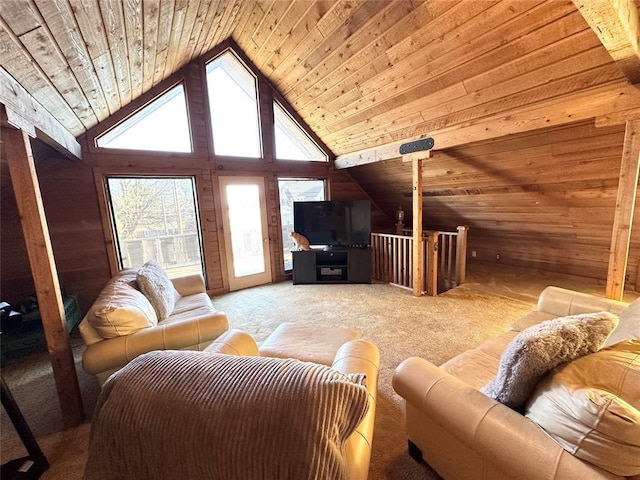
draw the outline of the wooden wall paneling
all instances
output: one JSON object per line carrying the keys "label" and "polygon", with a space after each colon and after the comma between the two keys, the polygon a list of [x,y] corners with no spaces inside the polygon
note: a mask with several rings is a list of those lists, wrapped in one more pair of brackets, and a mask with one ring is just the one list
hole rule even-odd
{"label": "wooden wall paneling", "polygon": [[205,265],[208,287],[208,292],[219,293],[223,291],[228,291],[227,269],[221,217],[221,203],[217,179],[209,169],[201,172],[196,181],[198,196],[198,202],[202,235]]}
{"label": "wooden wall paneling", "polygon": [[25,133],[15,129],[1,127],[2,141],[15,193],[34,281],[46,339],[65,428],[71,428],[84,422],[84,411],[73,356],[66,329],[64,308],[47,224],[29,139]]}
{"label": "wooden wall paneling", "polygon": [[127,50],[125,25],[123,16],[122,3],[113,1],[99,2],[102,20],[104,24],[104,29],[109,47],[109,51],[112,58],[115,76],[115,86],[117,87],[122,106],[129,104],[133,100],[131,87],[130,66],[127,58],[128,48]]}
{"label": "wooden wall paneling", "polygon": [[270,175],[265,175],[265,193],[267,198],[268,234],[268,248],[270,249],[271,261],[271,276],[273,282],[281,281],[286,279],[284,268],[284,259],[283,242],[281,221],[279,191],[277,173]]}
{"label": "wooden wall paneling", "polygon": [[122,2],[124,24],[123,25],[127,49],[126,55],[129,65],[131,95],[132,100],[137,98],[143,93],[144,51],[144,43],[143,36],[145,25],[144,26],[143,7],[142,2]]}
{"label": "wooden wall paneling", "polygon": [[207,100],[206,81],[206,76],[203,71],[204,66],[197,62],[191,62],[184,68],[185,74],[185,92],[193,153],[197,156],[210,156],[212,153],[210,146],[211,129],[209,119],[209,108]]}
{"label": "wooden wall paneling", "polygon": [[[157,85],[165,78],[164,74],[167,62],[172,34],[175,31],[173,27],[176,6],[175,2],[160,2],[160,6],[157,30],[155,37],[155,53],[153,68],[152,84]],[[180,18],[180,13],[177,17]]]}
{"label": "wooden wall paneling", "polygon": [[627,123],[624,140],[624,147],[621,164],[617,199],[613,224],[607,279],[606,292],[607,297],[619,300],[623,297],[628,258],[635,204],[638,188],[638,182],[640,166],[640,121],[636,120]]}

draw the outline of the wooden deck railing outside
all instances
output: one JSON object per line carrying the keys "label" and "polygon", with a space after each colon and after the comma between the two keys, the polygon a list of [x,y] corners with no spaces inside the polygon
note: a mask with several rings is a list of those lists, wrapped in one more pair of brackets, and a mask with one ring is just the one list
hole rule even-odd
{"label": "wooden deck railing outside", "polygon": [[[440,232],[424,231],[422,235],[425,239],[423,256],[425,264],[423,269],[424,275],[423,283],[426,294],[437,295],[437,289],[447,290],[465,282],[466,273],[467,227],[459,226],[456,232]],[[411,289],[413,285],[412,270],[412,250],[413,240],[410,230],[403,230],[401,235],[391,234],[373,233],[371,238],[373,260],[372,271],[374,280],[385,281],[403,287]],[[432,251],[438,252],[434,255],[427,255]],[[430,259],[437,259],[434,265]],[[429,288],[430,285],[438,287]]]}

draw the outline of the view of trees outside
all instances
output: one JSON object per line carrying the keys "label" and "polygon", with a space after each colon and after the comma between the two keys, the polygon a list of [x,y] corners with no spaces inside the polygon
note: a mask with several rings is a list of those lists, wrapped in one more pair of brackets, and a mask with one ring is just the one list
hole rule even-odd
{"label": "view of trees outside", "polygon": [[193,178],[126,177],[109,177],[108,184],[116,240],[122,268],[140,266],[153,258],[165,269],[171,278],[191,273],[203,273],[199,225],[195,197],[195,186]]}
{"label": "view of trees outside", "polygon": [[291,252],[295,245],[289,234],[294,230],[293,205],[294,201],[321,201],[325,200],[325,189],[323,180],[307,179],[279,179],[279,189],[282,231],[284,262],[285,271],[290,271],[293,267],[292,256]]}

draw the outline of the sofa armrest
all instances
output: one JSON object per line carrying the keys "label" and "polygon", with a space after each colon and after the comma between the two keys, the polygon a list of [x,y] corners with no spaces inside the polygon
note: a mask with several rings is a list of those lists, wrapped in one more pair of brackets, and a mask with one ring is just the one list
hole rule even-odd
{"label": "sofa armrest", "polygon": [[[527,472],[527,478],[589,478],[608,479],[617,477],[602,470],[578,460],[547,436],[541,428],[519,413],[490,398],[422,358],[412,357],[402,362],[397,368],[393,378],[393,388],[411,407],[430,419],[483,458],[487,462],[505,472],[512,478],[522,478],[522,472]],[[408,436],[421,428],[420,422],[407,422]]]}
{"label": "sofa armrest", "polygon": [[87,373],[96,374],[106,371],[120,368],[139,355],[155,350],[203,349],[222,334],[228,330],[228,321],[224,312],[219,311],[208,314],[196,316],[188,320],[178,322],[160,323],[156,326],[142,329],[129,335],[107,339],[86,347],[82,360],[84,369]]}
{"label": "sofa armrest", "polygon": [[331,367],[345,374],[362,373],[366,374],[366,387],[369,394],[369,408],[366,415],[345,443],[345,456],[348,466],[350,480],[366,480],[369,469],[374,427],[377,396],[377,390],[380,360],[378,347],[370,341],[358,339],[347,342],[340,347],[335,356]]}
{"label": "sofa armrest", "polygon": [[629,304],[607,298],[552,286],[545,288],[538,298],[537,310],[546,312],[559,317],[584,313],[604,311],[608,311],[615,314],[619,314]]}
{"label": "sofa armrest", "polygon": [[181,296],[186,296],[195,294],[200,293],[206,293],[206,288],[205,284],[204,279],[201,274],[193,274],[185,276],[171,279],[174,286],[178,292]]}
{"label": "sofa armrest", "polygon": [[253,338],[247,333],[237,329],[231,329],[224,333],[211,343],[205,350],[208,353],[214,353],[234,355],[245,356],[260,356],[258,346]]}

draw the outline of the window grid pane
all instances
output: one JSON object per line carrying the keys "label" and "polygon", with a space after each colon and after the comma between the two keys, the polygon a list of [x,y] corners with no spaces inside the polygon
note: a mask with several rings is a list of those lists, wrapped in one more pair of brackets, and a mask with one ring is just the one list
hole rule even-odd
{"label": "window grid pane", "polygon": [[282,160],[317,161],[328,161],[327,155],[322,151],[308,135],[282,107],[276,102],[274,102],[274,120],[276,152],[276,158]]}

